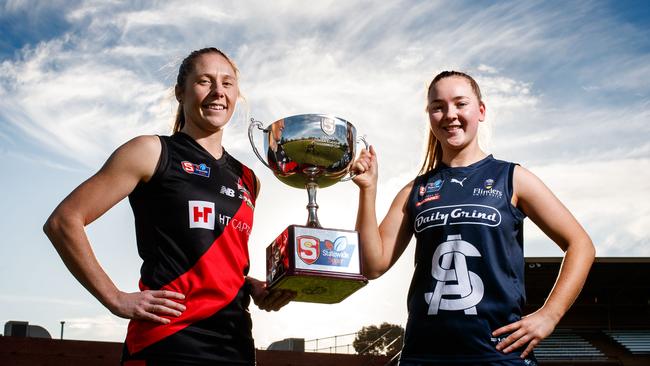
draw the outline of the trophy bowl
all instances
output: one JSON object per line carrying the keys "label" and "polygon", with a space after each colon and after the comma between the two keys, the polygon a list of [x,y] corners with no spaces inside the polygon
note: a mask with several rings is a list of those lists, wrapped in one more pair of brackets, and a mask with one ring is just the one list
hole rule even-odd
{"label": "trophy bowl", "polygon": [[[294,188],[306,189],[308,194],[308,219],[306,225],[289,225],[267,248],[267,285],[271,288],[289,289],[297,292],[296,301],[327,303],[337,303],[365,285],[368,281],[361,273],[360,250],[357,231],[322,228],[317,217],[316,190],[354,178],[349,171],[356,155],[356,142],[360,141],[369,146],[363,137],[357,140],[355,127],[348,121],[326,114],[301,114],[280,119],[263,128],[261,122],[251,119],[248,134],[253,150],[262,163],[269,168],[280,181]],[[256,147],[252,136],[255,126],[264,133],[264,159]]]}
{"label": "trophy bowl", "polygon": [[[304,114],[284,118],[272,123],[265,129],[264,148],[266,155],[267,165],[278,179],[287,185],[297,188],[304,189],[307,183],[316,183],[318,187],[323,188],[330,186],[340,181],[346,174],[355,157],[356,137],[356,129],[351,123],[340,118],[322,114]],[[258,153],[258,157],[264,162],[263,158]]]}

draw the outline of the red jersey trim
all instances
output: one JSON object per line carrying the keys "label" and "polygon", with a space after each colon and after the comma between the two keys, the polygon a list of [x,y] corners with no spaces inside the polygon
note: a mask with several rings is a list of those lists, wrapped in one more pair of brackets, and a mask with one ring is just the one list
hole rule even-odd
{"label": "red jersey trim", "polygon": [[[186,295],[183,304],[187,307],[180,317],[166,317],[172,321],[168,324],[161,324],[148,321],[136,320],[130,320],[125,344],[129,353],[133,354],[199,321],[207,318],[214,314],[227,305],[233,300],[244,283],[245,278],[243,274],[249,262],[248,251],[248,232],[238,230],[232,224],[228,224],[220,236],[216,239],[208,250],[191,269],[160,289],[178,292]],[[241,220],[242,215],[252,225],[253,211],[243,202],[234,218]],[[140,290],[147,290],[146,286],[140,280]]]}

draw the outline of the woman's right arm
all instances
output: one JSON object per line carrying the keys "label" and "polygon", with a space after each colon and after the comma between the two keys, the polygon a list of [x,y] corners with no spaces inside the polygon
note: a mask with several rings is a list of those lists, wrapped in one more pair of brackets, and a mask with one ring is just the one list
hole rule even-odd
{"label": "woman's right arm", "polygon": [[406,248],[412,236],[406,213],[406,205],[413,183],[411,182],[401,189],[393,201],[385,217],[379,226],[377,223],[375,202],[376,204],[378,168],[377,160],[374,148],[370,147],[369,151],[363,150],[354,165],[354,169],[358,175],[353,179],[360,189],[356,228],[359,233],[362,258],[363,274],[370,279],[375,279],[387,271],[397,260]]}
{"label": "woman's right arm", "polygon": [[43,229],[67,267],[77,280],[94,296],[115,315],[126,318],[148,320],[161,323],[168,323],[170,319],[165,319],[159,315],[179,316],[184,309],[183,305],[173,300],[182,300],[184,295],[168,291],[149,291],[126,293],[119,290],[102,268],[94,255],[84,228],[128,195],[140,181],[147,181],[152,177],[158,162],[161,150],[160,142],[158,136],[141,136],[131,140],[117,149],[98,172],[79,186],[58,205],[46,222]]}

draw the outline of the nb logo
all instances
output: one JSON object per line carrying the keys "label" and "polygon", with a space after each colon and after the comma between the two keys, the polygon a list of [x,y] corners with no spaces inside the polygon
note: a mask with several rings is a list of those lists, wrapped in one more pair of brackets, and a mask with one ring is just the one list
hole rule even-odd
{"label": "nb logo", "polygon": [[458,184],[462,187],[464,187],[463,185],[464,181],[468,178],[466,177],[461,180],[459,180],[455,178],[451,178],[451,182],[453,183],[457,183]]}
{"label": "nb logo", "polygon": [[234,189],[223,186],[221,186],[220,190],[220,194],[222,194],[226,195],[230,197],[235,197],[235,193]]}
{"label": "nb logo", "polygon": [[482,300],[484,292],[484,286],[480,277],[467,269],[466,257],[481,257],[480,253],[473,245],[468,242],[461,240],[461,235],[449,235],[446,242],[439,245],[434,253],[432,261],[432,277],[437,280],[434,292],[424,293],[425,301],[429,304],[428,315],[437,315],[439,310],[456,311],[463,310],[466,315],[477,315],[476,305]]}

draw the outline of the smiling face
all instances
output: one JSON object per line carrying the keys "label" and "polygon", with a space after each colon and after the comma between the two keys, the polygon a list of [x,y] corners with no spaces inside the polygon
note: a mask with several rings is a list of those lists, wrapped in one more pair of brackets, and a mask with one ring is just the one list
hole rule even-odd
{"label": "smiling face", "polygon": [[208,133],[218,132],[225,126],[232,116],[235,109],[237,99],[239,95],[238,83],[236,71],[228,60],[218,53],[212,52],[199,55],[194,61],[192,70],[188,73],[183,86],[177,85],[175,92],[178,100],[182,103],[185,120],[185,128],[195,128]]}
{"label": "smiling face", "polygon": [[443,151],[455,150],[459,151],[469,146],[478,147],[477,133],[479,123],[485,119],[485,106],[479,99],[468,80],[461,76],[450,76],[438,80],[429,90],[427,111],[429,115],[430,127],[433,134],[441,144]]}

